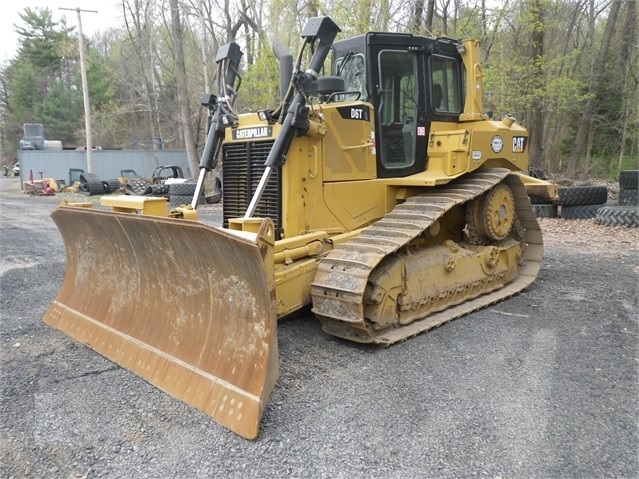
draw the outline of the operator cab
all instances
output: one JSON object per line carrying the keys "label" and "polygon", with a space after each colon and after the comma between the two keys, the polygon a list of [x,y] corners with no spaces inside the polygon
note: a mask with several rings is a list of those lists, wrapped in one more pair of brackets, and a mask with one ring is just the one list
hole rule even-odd
{"label": "operator cab", "polygon": [[344,92],[359,92],[359,98],[373,105],[376,121],[374,126],[377,154],[377,177],[383,178],[408,176],[425,170],[426,165],[428,138],[432,121],[459,123],[459,115],[463,112],[464,90],[464,67],[458,48],[459,42],[445,38],[430,38],[408,34],[372,32],[368,34],[333,43],[333,55],[332,74],[344,79]]}

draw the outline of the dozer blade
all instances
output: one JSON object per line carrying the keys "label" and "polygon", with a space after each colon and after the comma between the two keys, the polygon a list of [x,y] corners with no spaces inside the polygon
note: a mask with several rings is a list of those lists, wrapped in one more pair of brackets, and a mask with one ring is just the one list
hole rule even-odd
{"label": "dozer blade", "polygon": [[44,321],[173,396],[201,410],[223,426],[248,439],[257,438],[261,415],[278,376],[275,295],[272,268],[273,223],[269,220],[263,221],[257,234],[231,232],[192,221],[60,206],[51,214],[64,240],[67,261],[64,279],[60,291],[44,316]]}

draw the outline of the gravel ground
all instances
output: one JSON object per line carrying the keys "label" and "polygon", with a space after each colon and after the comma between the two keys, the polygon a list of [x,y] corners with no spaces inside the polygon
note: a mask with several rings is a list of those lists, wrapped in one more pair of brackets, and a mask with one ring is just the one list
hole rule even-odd
{"label": "gravel ground", "polygon": [[[40,321],[59,288],[65,266],[62,241],[48,214],[60,198],[26,197],[15,188],[16,179],[0,178],[1,312],[0,477],[72,478],[169,477],[281,478],[457,478],[461,477],[512,478],[639,478],[638,378],[639,374],[638,327],[639,230],[606,228],[591,221],[540,220],[546,245],[543,267],[536,282],[513,298],[386,349],[352,344],[323,334],[317,321],[305,314],[281,323],[278,329],[281,375],[263,417],[259,439],[248,442]],[[220,217],[217,205],[201,208],[202,218],[212,221]]]}

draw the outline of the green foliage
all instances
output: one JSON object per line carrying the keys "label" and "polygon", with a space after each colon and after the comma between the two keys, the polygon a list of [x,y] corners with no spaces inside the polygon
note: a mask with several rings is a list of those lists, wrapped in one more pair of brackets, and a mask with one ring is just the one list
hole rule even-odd
{"label": "green foliage", "polygon": [[635,170],[639,169],[639,161],[637,155],[627,155],[622,158],[622,165],[619,169],[619,158],[616,154],[606,155],[596,154],[591,159],[589,175],[598,178],[603,178],[612,181],[618,180],[619,172],[623,170]]}
{"label": "green foliage", "polygon": [[76,89],[69,89],[60,82],[56,82],[44,97],[35,107],[35,115],[39,123],[43,124],[45,128],[45,138],[50,139],[61,140],[63,144],[72,144],[76,143],[75,130],[79,127],[78,118],[83,119],[83,104],[82,93]]}
{"label": "green foliage", "polygon": [[[27,123],[40,123],[44,125],[46,139],[62,140],[63,145],[81,143],[84,132],[84,113],[77,38],[64,22],[60,24],[53,21],[51,9],[27,8],[19,15],[25,25],[15,28],[20,36],[18,54],[2,74],[6,87],[6,102],[4,106],[5,140],[5,151],[12,151],[22,135],[22,124]],[[85,41],[87,74],[92,110],[99,111],[113,101],[113,79],[110,68],[97,50]]]}
{"label": "green foliage", "polygon": [[[98,51],[89,46],[87,49],[87,64],[86,69],[90,95],[89,96],[91,108],[98,111],[111,103],[114,98],[114,92],[115,78],[113,78],[112,71],[100,56]],[[81,81],[80,72],[78,71],[75,78],[76,85],[81,88]]]}
{"label": "green foliage", "polygon": [[93,140],[96,145],[107,145],[112,148],[125,148],[129,147],[131,136],[146,136],[143,134],[137,134],[130,123],[136,116],[128,104],[114,103],[103,105],[100,111],[92,111],[92,118]]}
{"label": "green foliage", "polygon": [[[639,146],[639,107],[636,3],[624,1],[607,60],[602,65],[594,64],[612,4],[607,0],[511,0],[498,2],[458,1],[436,1],[431,32],[455,38],[475,38],[481,40],[485,110],[492,110],[496,119],[511,113],[543,142],[544,167],[561,169],[574,144],[578,128],[584,123],[583,114],[591,109],[588,153],[584,154],[578,169],[589,174],[608,175],[617,170],[620,157],[635,163]],[[309,15],[328,15],[342,28],[338,40],[374,30],[407,32],[410,27],[425,33],[426,0],[421,18],[414,18],[417,2],[401,0],[305,1],[289,0],[225,2],[183,2],[185,64],[188,78],[187,94],[193,116],[190,121],[202,141],[203,117],[198,96],[215,85],[215,48],[233,37],[245,52],[241,68],[243,80],[235,108],[238,112],[279,106],[278,66],[271,51],[271,43],[276,37],[296,56],[301,42],[299,34]],[[86,59],[95,143],[110,147],[126,147],[131,137],[161,136],[168,147],[185,147],[178,113],[179,109],[169,17],[160,1],[135,2],[124,0],[122,6],[127,23],[97,38],[86,39]],[[84,129],[77,35],[63,20],[54,23],[52,10],[26,8],[20,15],[18,55],[1,71],[5,150],[11,151],[22,134],[22,123],[44,123],[46,134],[66,142],[80,142]],[[593,91],[592,79],[598,71],[605,71],[600,85]],[[196,3],[207,13],[203,23],[194,13]],[[202,46],[202,24],[206,25],[208,45]]]}
{"label": "green foliage", "polygon": [[619,171],[626,170],[635,170],[639,169],[639,157],[636,152],[634,155],[626,155],[622,158],[621,167],[622,168],[618,168],[618,164],[612,163],[613,167],[611,169],[611,173],[613,176],[613,178],[618,178]]}
{"label": "green foliage", "polygon": [[276,59],[268,49],[262,46],[258,51],[255,63],[249,67],[248,71],[244,74],[240,91],[236,106],[238,112],[276,107],[279,102],[279,76]]}
{"label": "green foliage", "polygon": [[7,85],[11,94],[9,98],[8,113],[9,117],[23,118],[25,123],[33,122],[35,106],[40,95],[40,91],[36,79],[36,68],[29,60],[21,62],[14,62],[8,72]]}
{"label": "green foliage", "polygon": [[61,54],[59,46],[65,35],[65,34],[57,30],[58,24],[52,20],[52,11],[47,8],[37,8],[33,9],[26,7],[23,13],[19,13],[20,18],[25,22],[25,26],[15,29],[21,38],[20,43],[19,55],[24,58],[29,60],[37,69],[42,70],[49,71],[54,74],[59,73],[63,63],[63,58]]}

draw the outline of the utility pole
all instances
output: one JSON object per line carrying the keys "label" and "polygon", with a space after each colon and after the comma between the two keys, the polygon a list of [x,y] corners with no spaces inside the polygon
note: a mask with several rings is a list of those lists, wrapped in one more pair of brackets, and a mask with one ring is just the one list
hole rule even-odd
{"label": "utility pole", "polygon": [[94,13],[98,13],[98,11],[92,10],[83,10],[78,7],[74,9],[59,7],[60,10],[77,11],[78,25],[79,49],[81,73],[85,120],[86,140],[86,150],[87,172],[94,173],[92,151],[92,138],[90,112],[89,94],[84,53],[84,40],[82,31],[81,16],[81,12]]}

